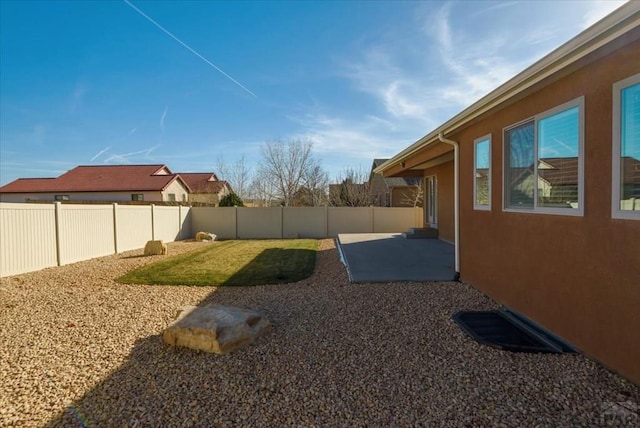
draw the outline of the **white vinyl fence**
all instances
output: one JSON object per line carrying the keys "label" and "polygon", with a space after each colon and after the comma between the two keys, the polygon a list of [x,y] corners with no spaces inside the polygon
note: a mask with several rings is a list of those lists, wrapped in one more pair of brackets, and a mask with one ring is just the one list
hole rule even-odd
{"label": "white vinyl fence", "polygon": [[341,233],[385,233],[402,232],[411,227],[421,227],[423,223],[422,208],[391,208],[369,207],[355,208],[333,207],[283,207],[267,208],[135,206],[114,204],[98,205],[0,203],[0,276],[14,275],[144,247],[147,240],[158,239],[168,242],[191,238],[200,231],[216,234],[219,239],[318,238],[334,237]]}
{"label": "white vinyl fence", "polygon": [[37,204],[15,203],[0,203],[0,276],[7,276],[75,262],[143,247],[148,240],[161,239],[168,242],[191,237],[190,207],[131,206],[114,204],[108,205]]}

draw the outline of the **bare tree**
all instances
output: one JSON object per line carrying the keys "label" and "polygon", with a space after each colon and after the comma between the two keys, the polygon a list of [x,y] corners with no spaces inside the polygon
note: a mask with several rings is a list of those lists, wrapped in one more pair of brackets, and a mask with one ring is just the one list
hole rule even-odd
{"label": "bare tree", "polygon": [[369,174],[361,168],[347,168],[341,176],[335,180],[340,184],[334,184],[330,186],[329,196],[330,198],[330,205],[335,206],[348,206],[352,207],[367,206],[371,205],[371,198],[368,179],[369,179]]}
{"label": "bare tree", "polygon": [[305,187],[308,191],[303,205],[310,206],[326,206],[328,203],[328,196],[329,178],[326,172],[320,165],[316,165],[307,171],[304,178]]}
{"label": "bare tree", "polygon": [[244,155],[237,160],[231,165],[227,163],[221,154],[216,160],[216,167],[219,179],[229,182],[235,193],[242,199],[244,199],[248,196],[252,173],[247,163]]}
{"label": "bare tree", "polygon": [[221,180],[226,180],[228,181],[227,177],[229,172],[229,167],[223,155],[219,155],[216,159],[215,166],[216,176]]}
{"label": "bare tree", "polygon": [[266,179],[263,175],[264,171],[259,170],[255,175],[249,187],[249,195],[252,200],[253,206],[262,207],[266,207],[273,206],[278,204],[276,197],[277,192],[272,183],[271,180]]}
{"label": "bare tree", "polygon": [[248,193],[248,189],[250,185],[251,177],[251,172],[249,167],[244,156],[243,156],[234,163],[230,173],[229,178],[232,184],[232,187],[237,195],[241,198],[245,198]]}
{"label": "bare tree", "polygon": [[407,190],[402,192],[402,196],[401,203],[406,206],[410,206],[415,207],[421,206],[424,198],[424,187],[421,185],[417,185],[415,186],[410,186]]}
{"label": "bare tree", "polygon": [[318,175],[321,168],[318,161],[314,156],[312,151],[313,143],[307,140],[291,139],[286,141],[280,140],[268,141],[262,147],[262,160],[257,175],[260,179],[262,188],[268,189],[274,192],[270,199],[279,199],[284,206],[291,206],[297,193],[301,187],[307,186],[307,180]]}

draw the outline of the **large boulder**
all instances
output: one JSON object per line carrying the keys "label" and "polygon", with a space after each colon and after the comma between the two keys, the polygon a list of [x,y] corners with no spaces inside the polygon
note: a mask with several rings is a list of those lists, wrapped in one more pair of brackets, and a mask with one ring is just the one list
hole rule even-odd
{"label": "large boulder", "polygon": [[181,346],[218,354],[224,354],[243,347],[251,343],[256,339],[271,330],[271,323],[259,313],[249,310],[215,304],[211,304],[203,307],[187,306],[180,308],[176,319],[163,331],[163,340],[171,346]]}
{"label": "large boulder", "polygon": [[214,234],[205,232],[197,232],[195,239],[197,241],[215,241],[216,237],[218,237]]}
{"label": "large boulder", "polygon": [[153,240],[147,242],[144,249],[144,256],[157,255],[166,255],[168,251],[167,246],[162,240]]}

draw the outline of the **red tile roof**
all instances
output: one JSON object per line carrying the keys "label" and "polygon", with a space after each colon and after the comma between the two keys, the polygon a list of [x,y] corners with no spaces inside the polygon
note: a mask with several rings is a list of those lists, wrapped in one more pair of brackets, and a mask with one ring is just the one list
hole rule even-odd
{"label": "red tile roof", "polygon": [[[156,164],[152,165],[117,165],[95,166],[79,166],[56,178],[24,178],[18,179],[0,188],[1,193],[37,193],[60,192],[91,192],[146,191],[162,191],[175,180],[180,180],[190,190],[185,181],[177,174],[173,174],[166,165]],[[169,174],[161,174],[164,169]]]}
{"label": "red tile roof", "polygon": [[541,158],[538,167],[538,173],[542,179],[543,179],[553,186],[568,185],[577,185],[578,181],[578,157],[567,157],[565,158]]}
{"label": "red tile roof", "polygon": [[[193,193],[211,193],[216,194],[221,192],[226,185],[230,190],[231,188],[227,181],[222,181],[218,180],[214,173],[178,173],[190,187]],[[215,180],[211,180],[212,177]]]}

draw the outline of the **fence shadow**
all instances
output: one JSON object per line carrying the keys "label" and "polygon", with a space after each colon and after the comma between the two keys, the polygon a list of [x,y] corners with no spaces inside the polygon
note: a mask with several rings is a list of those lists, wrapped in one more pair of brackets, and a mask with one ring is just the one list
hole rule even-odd
{"label": "fence shadow", "polygon": [[[279,248],[268,248],[259,253],[251,262],[244,266],[233,275],[222,285],[229,286],[235,286],[288,283],[300,281],[308,277],[313,273],[316,256],[316,251],[311,249]],[[256,280],[260,281],[260,284],[256,284]]]}

